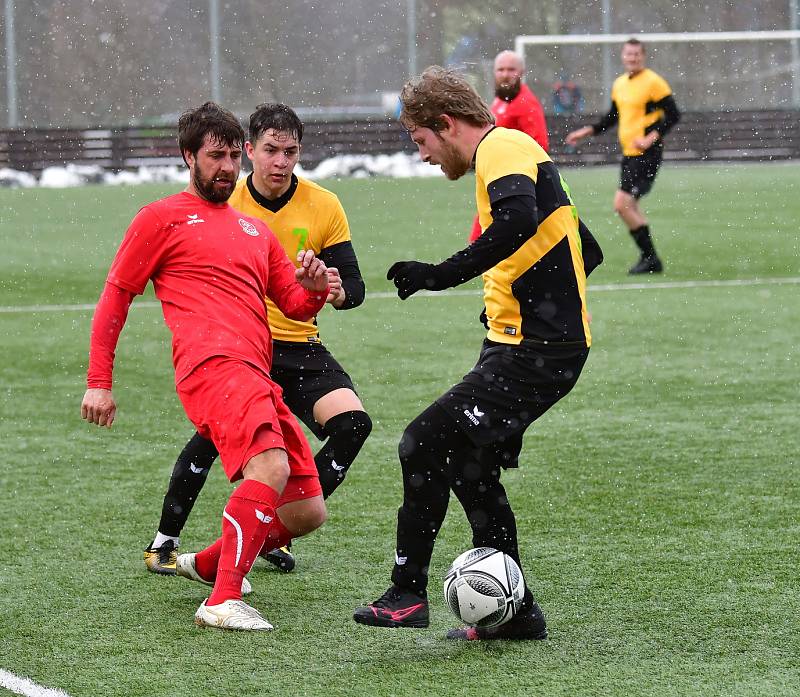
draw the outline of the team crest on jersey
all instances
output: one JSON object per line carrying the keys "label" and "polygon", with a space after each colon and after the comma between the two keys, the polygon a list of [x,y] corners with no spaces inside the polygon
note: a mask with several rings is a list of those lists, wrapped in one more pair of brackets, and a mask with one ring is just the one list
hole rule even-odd
{"label": "team crest on jersey", "polygon": [[241,227],[245,233],[251,236],[258,236],[259,233],[256,227],[250,222],[240,218],[238,221]]}

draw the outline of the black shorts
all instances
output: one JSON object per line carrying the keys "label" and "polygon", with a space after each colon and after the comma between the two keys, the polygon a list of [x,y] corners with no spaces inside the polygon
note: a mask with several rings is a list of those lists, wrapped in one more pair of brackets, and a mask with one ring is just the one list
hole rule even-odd
{"label": "black shorts", "polygon": [[284,401],[291,411],[321,440],[326,437],[320,425],[314,420],[313,408],[318,400],[336,389],[345,388],[355,391],[353,381],[323,344],[319,343],[285,342],[275,340],[273,344],[273,359],[270,374],[273,380],[282,388]]}
{"label": "black shorts", "polygon": [[515,467],[525,429],[572,389],[576,382],[586,361],[589,350],[585,345],[510,345],[493,342],[486,339],[477,363],[464,379],[435,401],[450,415],[476,448],[485,449],[490,457],[500,457],[504,467]]}
{"label": "black shorts", "polygon": [[650,191],[662,161],[663,146],[656,144],[639,156],[624,156],[621,165],[620,189],[638,199],[645,195]]}

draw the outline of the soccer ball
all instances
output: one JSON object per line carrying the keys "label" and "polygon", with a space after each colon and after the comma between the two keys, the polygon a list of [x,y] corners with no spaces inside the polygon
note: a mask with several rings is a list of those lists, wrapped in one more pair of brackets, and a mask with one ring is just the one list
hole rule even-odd
{"label": "soccer ball", "polygon": [[511,557],[493,548],[482,547],[465,551],[454,560],[444,578],[444,596],[449,607],[458,619],[470,626],[486,628],[500,626],[515,616],[522,602],[525,585],[521,569]]}

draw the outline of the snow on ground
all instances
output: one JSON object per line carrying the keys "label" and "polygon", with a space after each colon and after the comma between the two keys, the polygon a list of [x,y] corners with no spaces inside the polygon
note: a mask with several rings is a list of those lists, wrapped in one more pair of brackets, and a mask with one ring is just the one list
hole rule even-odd
{"label": "snow on ground", "polygon": [[[186,184],[188,180],[188,169],[178,166],[165,166],[141,167],[135,171],[109,172],[96,165],[80,165],[68,164],[64,166],[45,168],[38,179],[33,174],[7,169],[0,169],[0,187],[35,187],[60,188],[80,186],[88,184],[124,185],[146,183],[171,183]],[[298,165],[295,170],[298,175],[311,179],[323,179],[339,177],[363,178],[373,176],[380,176],[401,178],[416,177],[443,176],[440,168],[424,164],[417,154],[396,153],[380,155],[340,155],[321,162],[315,169],[307,170]]]}

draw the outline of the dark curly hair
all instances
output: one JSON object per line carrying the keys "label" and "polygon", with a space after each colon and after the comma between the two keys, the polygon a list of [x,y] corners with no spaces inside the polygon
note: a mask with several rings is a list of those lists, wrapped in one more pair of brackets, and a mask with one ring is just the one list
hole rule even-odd
{"label": "dark curly hair", "polygon": [[243,147],[244,141],[244,131],[238,119],[233,113],[213,102],[207,102],[199,107],[185,112],[181,116],[178,123],[178,142],[182,157],[187,150],[196,156],[207,134],[211,134],[214,140],[225,145]]}

